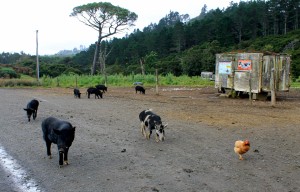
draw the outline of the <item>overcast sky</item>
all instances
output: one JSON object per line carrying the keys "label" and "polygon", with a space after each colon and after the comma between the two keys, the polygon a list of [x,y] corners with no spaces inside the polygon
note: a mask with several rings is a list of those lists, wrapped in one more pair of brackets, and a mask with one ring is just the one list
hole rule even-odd
{"label": "overcast sky", "polygon": [[[40,55],[47,55],[54,54],[62,50],[71,50],[82,45],[87,48],[97,40],[97,31],[79,22],[77,18],[69,16],[74,7],[94,2],[101,2],[94,0],[1,0],[0,5],[1,9],[0,14],[0,52],[20,53],[22,51],[27,54],[36,55],[36,30],[38,30],[38,51]],[[189,14],[191,19],[199,15],[202,7],[206,4],[208,10],[219,8],[227,8],[231,1],[236,2],[240,2],[240,0],[152,0],[107,0],[103,2],[110,2],[114,5],[119,6],[137,14],[138,18],[133,28],[128,33],[137,28],[141,30],[151,23],[158,23],[160,19],[164,17],[171,11],[176,11],[180,14]]]}

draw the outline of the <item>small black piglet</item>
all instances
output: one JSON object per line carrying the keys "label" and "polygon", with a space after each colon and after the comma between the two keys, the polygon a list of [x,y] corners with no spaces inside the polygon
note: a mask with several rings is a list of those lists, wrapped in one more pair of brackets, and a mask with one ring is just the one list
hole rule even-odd
{"label": "small black piglet", "polygon": [[75,98],[79,98],[80,100],[81,95],[80,90],[76,88],[74,88],[73,93],[74,91],[74,96]]}
{"label": "small black piglet", "polygon": [[27,112],[28,121],[30,121],[31,115],[33,115],[33,120],[35,120],[37,116],[37,112],[39,104],[39,101],[35,99],[32,100],[28,103],[26,108],[23,109]]}

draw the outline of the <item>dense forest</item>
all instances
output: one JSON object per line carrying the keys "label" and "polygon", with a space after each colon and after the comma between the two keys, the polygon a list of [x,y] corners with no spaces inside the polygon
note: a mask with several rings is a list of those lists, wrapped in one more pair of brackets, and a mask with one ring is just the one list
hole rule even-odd
{"label": "dense forest", "polygon": [[[250,1],[242,1],[238,3],[232,3],[225,9],[208,10],[205,4],[196,18],[190,18],[188,14],[181,14],[175,11],[171,11],[157,23],[152,23],[145,27],[142,31],[138,29],[122,38],[116,38],[101,42],[101,47],[107,55],[106,62],[106,74],[137,74],[142,72],[141,67],[142,65],[146,74],[153,74],[157,67],[161,75],[172,74],[176,76],[184,75],[195,76],[200,75],[202,71],[215,71],[215,53],[234,51],[264,51],[280,53],[286,53],[292,55],[292,75],[294,79],[300,77],[300,37],[299,20],[300,0],[252,0]],[[57,55],[49,56],[40,56],[40,76],[47,75],[52,77],[56,77],[63,73],[89,74],[91,70],[91,66],[95,50],[95,44],[91,44],[87,49],[73,56],[63,57]],[[34,74],[36,67],[36,57],[23,52],[19,53],[6,53],[4,52],[0,54],[0,64],[7,64],[22,67],[31,68],[30,74]],[[101,73],[104,67],[98,63],[98,72]]]}

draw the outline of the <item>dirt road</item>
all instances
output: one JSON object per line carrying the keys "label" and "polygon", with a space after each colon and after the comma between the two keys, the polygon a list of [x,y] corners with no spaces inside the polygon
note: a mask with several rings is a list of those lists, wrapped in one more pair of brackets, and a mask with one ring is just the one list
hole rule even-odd
{"label": "dirt road", "polygon": [[[146,88],[146,94],[136,94],[133,88],[109,88],[102,99],[88,99],[84,93],[81,99],[74,99],[71,89],[0,89],[1,100],[0,115],[0,143],[5,149],[27,172],[27,179],[34,179],[41,190],[49,192],[56,191],[70,191],[74,192],[89,191],[117,192],[121,191],[132,192],[164,191],[168,192],[229,191],[300,191],[300,150],[298,146],[300,139],[299,123],[300,119],[300,93],[296,90],[280,94],[276,106],[272,107],[268,101],[254,101],[250,103],[248,99],[237,99],[219,98],[214,88],[174,88],[164,87],[159,90],[159,95],[155,94],[154,89]],[[71,122],[76,128],[75,140],[69,151],[69,159],[70,165],[58,169],[58,156],[56,146],[52,146],[53,159],[48,159],[46,155],[46,147],[42,137],[41,124],[42,120],[51,115]],[[140,133],[138,115],[143,109],[151,108],[162,117],[163,122],[168,123],[165,142],[156,143],[153,134],[150,141],[145,140]],[[36,121],[28,122],[23,109],[31,98],[37,98],[41,101]],[[233,151],[234,142],[239,139],[249,139],[251,144],[251,150],[244,155],[245,160],[241,161]],[[1,191],[11,191],[9,184],[0,185]],[[2,172],[0,178],[11,178],[10,174]],[[85,88],[80,90],[85,93]]]}

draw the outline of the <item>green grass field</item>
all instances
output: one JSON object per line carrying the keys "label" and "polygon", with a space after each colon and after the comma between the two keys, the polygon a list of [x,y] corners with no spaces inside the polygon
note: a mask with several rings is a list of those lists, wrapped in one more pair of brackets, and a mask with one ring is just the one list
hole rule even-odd
{"label": "green grass field", "polygon": [[[105,79],[104,76],[98,75],[90,76],[92,75],[62,75],[56,78],[52,78],[47,76],[41,77],[37,82],[36,78],[25,75],[21,75],[20,79],[0,79],[0,87],[56,87],[71,88],[76,87],[81,88],[85,88],[105,83]],[[203,79],[198,76],[191,77],[187,76],[181,76],[177,77],[171,74],[164,76],[158,76],[158,85],[163,86],[184,86],[195,87],[214,86],[214,81],[210,81],[209,79]],[[133,82],[142,82],[146,86],[156,86],[156,79],[155,75],[144,75],[146,76],[138,75],[132,75],[128,76],[120,75],[111,75],[107,77],[107,86],[112,87],[128,87],[133,86]],[[300,88],[300,83],[298,80],[294,82],[291,82],[291,88]]]}
{"label": "green grass field", "polygon": [[[105,80],[104,76],[98,75],[93,76],[89,75],[62,75],[56,78],[52,78],[47,76],[41,77],[39,82],[39,84],[35,78],[29,78],[23,75],[20,79],[10,80],[6,80],[6,83],[1,83],[0,81],[0,86],[31,86],[54,87],[59,87],[70,88],[74,87],[85,88],[93,86],[100,84],[105,84]],[[114,87],[128,87],[132,86],[134,82],[142,82],[146,86],[156,86],[156,77],[153,75],[144,75],[146,76],[138,75],[132,75],[128,76],[120,75],[111,75],[107,77],[107,86]],[[178,77],[171,75],[165,76],[158,76],[158,84],[161,86],[213,86],[214,82],[206,79],[202,79],[200,76],[194,77],[182,76]],[[33,83],[32,85],[28,85],[28,81]],[[12,80],[13,82],[8,83]]]}

